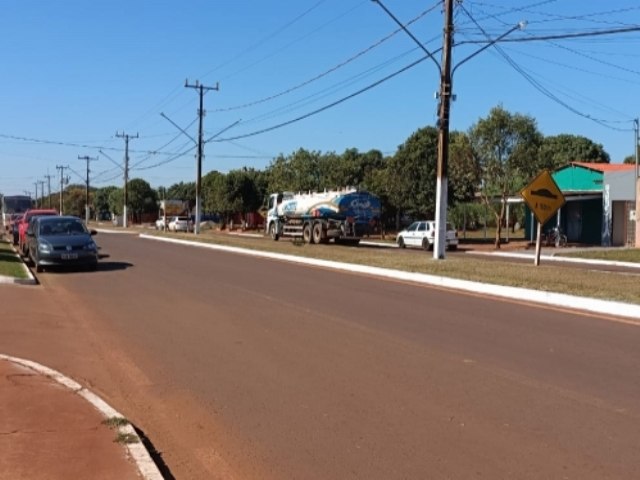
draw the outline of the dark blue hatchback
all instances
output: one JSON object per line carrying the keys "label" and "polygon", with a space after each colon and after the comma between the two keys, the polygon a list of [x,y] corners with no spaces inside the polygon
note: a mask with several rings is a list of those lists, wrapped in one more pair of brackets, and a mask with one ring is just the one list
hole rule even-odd
{"label": "dark blue hatchback", "polygon": [[35,219],[29,226],[27,232],[28,242],[28,257],[35,267],[37,272],[41,272],[46,266],[80,266],[95,270],[98,263],[98,248],[92,237],[97,233],[93,230],[89,231],[80,218],[72,216],[46,216]]}

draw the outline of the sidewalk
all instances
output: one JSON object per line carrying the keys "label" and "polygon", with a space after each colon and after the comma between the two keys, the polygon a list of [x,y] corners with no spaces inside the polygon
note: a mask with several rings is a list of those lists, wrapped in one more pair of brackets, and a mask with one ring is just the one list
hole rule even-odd
{"label": "sidewalk", "polygon": [[[54,371],[34,363],[0,355],[0,480],[60,480],[75,479],[162,480],[161,475],[132,427],[128,425],[121,427],[111,427],[104,423],[106,419],[120,415],[96,396],[71,380]],[[127,438],[138,443],[117,442],[118,436]]]}

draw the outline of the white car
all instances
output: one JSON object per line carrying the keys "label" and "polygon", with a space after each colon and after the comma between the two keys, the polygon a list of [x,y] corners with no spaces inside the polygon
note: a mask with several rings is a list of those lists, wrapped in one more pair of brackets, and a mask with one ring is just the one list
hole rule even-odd
{"label": "white car", "polygon": [[183,232],[188,232],[190,229],[190,218],[185,216],[175,216],[171,218],[168,224],[168,231],[178,232],[182,231]]}
{"label": "white car", "polygon": [[[397,245],[401,248],[408,246],[420,247],[426,250],[432,249],[435,241],[436,231],[435,221],[418,221],[413,223],[407,228],[398,233],[396,239]],[[450,250],[455,250],[458,245],[458,234],[455,228],[449,223],[446,224],[446,247]]]}

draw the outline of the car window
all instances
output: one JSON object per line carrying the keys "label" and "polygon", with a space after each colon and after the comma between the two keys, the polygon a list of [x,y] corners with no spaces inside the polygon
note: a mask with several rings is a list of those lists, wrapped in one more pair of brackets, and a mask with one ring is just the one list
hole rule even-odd
{"label": "car window", "polygon": [[417,230],[423,232],[421,231],[426,231],[427,227],[427,224],[423,222],[422,221],[419,225]]}
{"label": "car window", "polygon": [[413,222],[407,229],[407,231],[414,231],[416,230],[418,226],[418,222]]}

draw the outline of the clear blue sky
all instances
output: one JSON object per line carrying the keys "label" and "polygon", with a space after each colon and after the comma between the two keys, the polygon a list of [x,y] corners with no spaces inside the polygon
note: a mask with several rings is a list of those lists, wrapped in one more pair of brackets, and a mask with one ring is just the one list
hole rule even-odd
{"label": "clear blue sky", "polygon": [[[196,168],[194,143],[160,115],[161,111],[196,138],[198,98],[196,91],[183,87],[186,79],[221,88],[205,95],[205,128],[207,138],[240,121],[205,147],[204,171],[227,171],[245,166],[263,169],[278,153],[288,154],[299,148],[340,152],[352,146],[362,151],[376,148],[389,155],[416,129],[435,124],[439,75],[435,62],[429,59],[363,93],[315,115],[268,132],[230,140],[293,120],[348,97],[425,56],[403,31],[391,36],[398,26],[371,0],[159,0],[155,1],[3,0],[0,5],[1,73],[0,78],[0,192],[11,195],[35,190],[34,184],[49,174],[57,178],[56,165],[70,165],[71,183],[83,183],[86,164],[78,156],[99,157],[91,166],[90,183],[95,186],[122,185],[124,140],[115,136],[116,131],[140,136],[130,141],[130,178],[144,178],[154,187],[195,180]],[[498,103],[510,111],[533,116],[544,135],[565,133],[582,135],[602,144],[616,163],[633,152],[632,120],[640,115],[640,32],[594,37],[500,44],[507,59],[491,47],[455,71],[451,129],[466,130]],[[509,34],[514,39],[640,26],[640,4],[635,0],[466,0],[456,10],[455,65],[479,48],[473,41],[501,35],[522,19],[530,22],[525,30]],[[404,23],[417,19],[408,28],[432,51],[442,46],[442,3],[428,0],[384,0],[384,4]]]}

